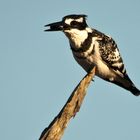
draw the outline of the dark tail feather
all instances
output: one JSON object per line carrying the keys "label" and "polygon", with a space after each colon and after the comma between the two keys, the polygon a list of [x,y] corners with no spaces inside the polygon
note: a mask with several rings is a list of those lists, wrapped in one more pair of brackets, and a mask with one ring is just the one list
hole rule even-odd
{"label": "dark tail feather", "polygon": [[126,73],[125,77],[130,83],[130,87],[129,85],[128,89],[133,95],[138,96],[140,95],[140,90],[136,88],[136,87]]}
{"label": "dark tail feather", "polygon": [[140,95],[140,90],[135,87],[136,86],[131,86],[129,90],[131,91],[133,95],[138,96]]}
{"label": "dark tail feather", "polygon": [[114,81],[112,81],[112,82],[121,87],[124,88],[132,93],[133,95],[138,96],[140,95],[140,90],[136,88],[132,81],[131,80],[126,73],[125,77],[122,77],[118,75]]}

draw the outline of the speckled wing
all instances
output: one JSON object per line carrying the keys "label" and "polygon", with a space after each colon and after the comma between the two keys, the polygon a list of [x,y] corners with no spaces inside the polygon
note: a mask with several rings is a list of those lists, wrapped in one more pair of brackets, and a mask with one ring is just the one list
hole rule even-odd
{"label": "speckled wing", "polygon": [[[104,63],[108,66],[110,70],[115,72],[117,77],[115,80],[111,81],[112,82],[132,92],[135,96],[139,96],[140,94],[140,90],[135,87],[135,86],[129,77],[126,72],[126,70],[124,66],[123,61],[120,55],[119,50],[117,47],[117,45],[114,40],[110,37],[109,37],[102,33],[96,31],[96,36],[98,39],[100,56]],[[106,79],[104,79],[108,81],[110,80]]]}
{"label": "speckled wing", "polygon": [[108,66],[110,68],[122,77],[124,77],[125,74],[126,76],[126,71],[124,67],[123,61],[120,55],[119,50],[117,47],[117,45],[114,40],[110,37],[103,35],[105,36],[102,36],[98,42],[99,42],[99,52],[100,50],[101,57],[103,60]]}

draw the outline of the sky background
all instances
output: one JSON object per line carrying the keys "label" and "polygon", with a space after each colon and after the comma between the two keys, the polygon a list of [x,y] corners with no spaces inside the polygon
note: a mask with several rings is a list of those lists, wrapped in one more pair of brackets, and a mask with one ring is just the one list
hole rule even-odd
{"label": "sky background", "polygon": [[[140,88],[140,76],[139,72],[140,66],[140,13],[140,0],[108,0],[104,1],[98,0],[85,0],[87,1],[79,0],[75,1],[75,0],[68,1],[64,0],[59,1],[51,0],[43,0],[39,1],[35,0],[0,0],[0,140],[37,140],[42,132],[59,112],[75,87],[84,76],[86,73],[74,60],[67,40],[63,33],[59,32],[50,33],[44,32],[44,25],[50,23],[61,20],[63,16],[70,14],[87,14],[88,16],[87,22],[89,26],[93,27],[113,37],[116,41],[121,52],[127,71],[129,75],[136,85]],[[74,119],[72,119],[67,128],[63,137],[63,140],[83,140],[87,139],[98,140],[136,140],[140,139],[140,97],[136,97],[126,90],[95,77],[95,82],[92,82],[89,88],[83,104],[79,112]]]}

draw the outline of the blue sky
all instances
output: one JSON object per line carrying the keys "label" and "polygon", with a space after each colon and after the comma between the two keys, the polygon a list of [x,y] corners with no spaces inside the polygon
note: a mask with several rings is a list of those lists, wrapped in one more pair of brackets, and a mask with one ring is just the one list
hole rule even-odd
{"label": "blue sky", "polygon": [[[11,139],[14,140],[38,140],[39,137],[44,128],[47,127],[52,120],[58,113],[75,87],[86,73],[74,60],[66,38],[61,32],[49,33],[44,32],[44,25],[56,21],[61,20],[63,16],[70,14],[87,14],[88,16],[87,23],[91,26],[111,36],[116,40],[129,75],[136,85],[140,88],[140,76],[139,72],[140,66],[139,59],[140,61],[140,41],[139,37],[140,29],[140,0],[118,0],[116,1],[112,0],[100,1],[102,0],[88,1],[90,0],[82,1],[83,0],[75,1],[64,1],[44,0],[40,1],[34,0],[14,0],[10,1],[6,0],[0,0],[0,38],[1,42],[0,49],[0,130],[0,139],[5,140]],[[140,139],[139,126],[140,128],[140,97],[135,97],[126,90],[95,77],[95,82],[91,83],[86,97],[80,111],[74,119],[72,119],[63,137],[64,140],[73,139],[78,139],[83,140],[88,139],[99,140],[103,139],[108,140],[132,140],[132,139],[136,140]]]}

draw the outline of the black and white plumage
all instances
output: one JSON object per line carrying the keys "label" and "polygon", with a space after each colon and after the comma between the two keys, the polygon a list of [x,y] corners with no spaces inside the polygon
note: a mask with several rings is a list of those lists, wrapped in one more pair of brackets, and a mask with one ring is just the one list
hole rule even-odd
{"label": "black and white plumage", "polygon": [[75,59],[88,73],[95,65],[96,67],[96,75],[101,78],[105,80],[113,83],[128,90],[133,94],[136,96],[140,95],[140,90],[138,90],[128,76],[125,69],[123,61],[120,55],[119,48],[118,50],[117,45],[113,39],[109,36],[105,35],[105,34],[100,32],[95,29],[91,28],[89,28],[86,22],[86,15],[68,15],[63,18],[62,21],[53,23],[47,25],[45,25],[50,27],[51,28],[44,31],[63,31],[66,36],[68,37],[72,52]]}

